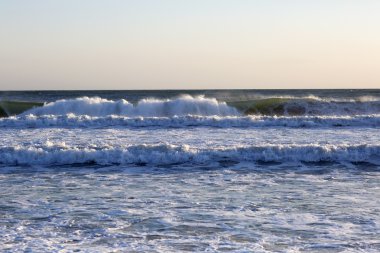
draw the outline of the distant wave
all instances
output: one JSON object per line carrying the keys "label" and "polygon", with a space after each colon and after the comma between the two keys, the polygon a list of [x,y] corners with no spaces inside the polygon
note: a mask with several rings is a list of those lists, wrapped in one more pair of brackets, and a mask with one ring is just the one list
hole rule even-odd
{"label": "distant wave", "polygon": [[174,128],[197,127],[233,128],[267,127],[281,127],[304,128],[335,127],[380,127],[380,114],[368,115],[338,116],[242,116],[196,116],[192,115],[184,116],[160,117],[133,117],[112,115],[108,116],[93,116],[69,114],[65,115],[44,115],[38,116],[31,114],[5,118],[0,118],[0,127],[5,128],[9,127],[24,128],[69,127],[73,128],[110,127],[128,127],[132,128],[137,127]]}
{"label": "distant wave", "polygon": [[86,164],[90,163],[103,165],[120,164],[148,164],[155,165],[182,164],[186,163],[199,164],[227,161],[244,162],[242,161],[253,162],[261,161],[268,162],[321,162],[325,161],[336,162],[368,162],[379,163],[380,153],[380,146],[376,145],[290,145],[275,145],[253,146],[229,147],[218,147],[207,149],[201,149],[184,145],[178,146],[166,144],[154,145],[135,145],[123,147],[97,146],[80,147],[74,146],[68,146],[64,143],[52,144],[54,143],[46,143],[46,144],[33,147],[24,147],[20,146],[10,147],[0,147],[0,164],[11,165],[59,165]]}

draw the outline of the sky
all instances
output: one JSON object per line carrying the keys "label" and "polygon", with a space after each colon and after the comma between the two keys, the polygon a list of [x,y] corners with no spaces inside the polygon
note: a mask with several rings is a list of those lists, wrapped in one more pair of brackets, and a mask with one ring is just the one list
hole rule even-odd
{"label": "sky", "polygon": [[252,89],[362,88],[380,88],[380,0],[175,0],[0,0],[0,90],[115,89]]}

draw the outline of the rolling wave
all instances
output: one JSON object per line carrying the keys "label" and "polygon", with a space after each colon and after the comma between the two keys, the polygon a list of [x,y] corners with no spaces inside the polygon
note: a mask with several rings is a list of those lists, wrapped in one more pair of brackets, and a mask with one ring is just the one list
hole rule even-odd
{"label": "rolling wave", "polygon": [[0,118],[0,127],[109,127],[113,126],[134,127],[176,127],[174,128],[197,126],[226,128],[227,127],[337,127],[345,126],[352,127],[380,127],[380,100],[374,97],[363,97],[355,99],[324,99],[312,96],[306,97],[286,97],[264,98],[246,101],[225,102],[202,96],[193,97],[188,95],[184,95],[173,99],[143,99],[134,104],[122,99],[116,101],[104,99],[97,97],[83,97],[75,99],[59,100],[49,103],[21,102],[9,101],[0,103],[0,107],[6,115],[13,115],[12,112],[25,111],[15,116]]}
{"label": "rolling wave", "polygon": [[246,115],[280,115],[289,116],[312,115],[353,115],[376,114],[380,114],[380,100],[374,97],[361,97],[354,99],[335,99],[321,98],[313,96],[309,96],[307,97],[275,97],[243,101],[229,102],[228,104],[238,109],[242,113]]}
{"label": "rolling wave", "polygon": [[48,143],[42,146],[28,147],[19,146],[11,147],[0,147],[0,164],[11,165],[53,165],[92,164],[107,165],[118,164],[157,165],[180,164],[190,163],[191,164],[201,164],[227,161],[238,162],[256,162],[260,161],[269,162],[322,162],[326,161],[333,162],[368,162],[379,163],[380,153],[380,146],[376,145],[320,145],[316,144],[304,145],[275,145],[253,146],[229,147],[218,147],[206,149],[201,149],[184,145],[177,146],[168,144],[152,145],[135,145],[123,147],[101,146],[91,146],[85,147],[67,146],[65,143],[57,144]]}

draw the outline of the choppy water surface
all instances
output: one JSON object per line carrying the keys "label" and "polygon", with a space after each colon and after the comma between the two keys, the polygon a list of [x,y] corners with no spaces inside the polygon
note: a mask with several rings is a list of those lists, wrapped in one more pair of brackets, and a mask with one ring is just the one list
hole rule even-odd
{"label": "choppy water surface", "polygon": [[[4,100],[25,100],[47,102],[43,107],[34,108],[21,114],[0,119],[0,250],[7,252],[176,252],[380,252],[380,93],[376,91],[356,91],[240,91],[206,91],[182,92],[103,92],[63,92],[0,93]],[[3,103],[3,110],[10,110],[16,103]]]}

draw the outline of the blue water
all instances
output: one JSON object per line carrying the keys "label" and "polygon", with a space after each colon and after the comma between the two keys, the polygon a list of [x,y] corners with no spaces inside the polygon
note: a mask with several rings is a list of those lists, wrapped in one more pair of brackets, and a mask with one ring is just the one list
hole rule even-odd
{"label": "blue water", "polygon": [[[0,92],[0,99],[46,102],[45,106],[0,120],[0,247],[3,252],[288,252],[380,252],[380,94],[379,90],[253,91],[226,91],[92,91]],[[279,111],[276,104],[274,109],[248,114],[229,102],[255,103],[269,98],[287,98]],[[295,107],[298,115],[292,115]]]}

